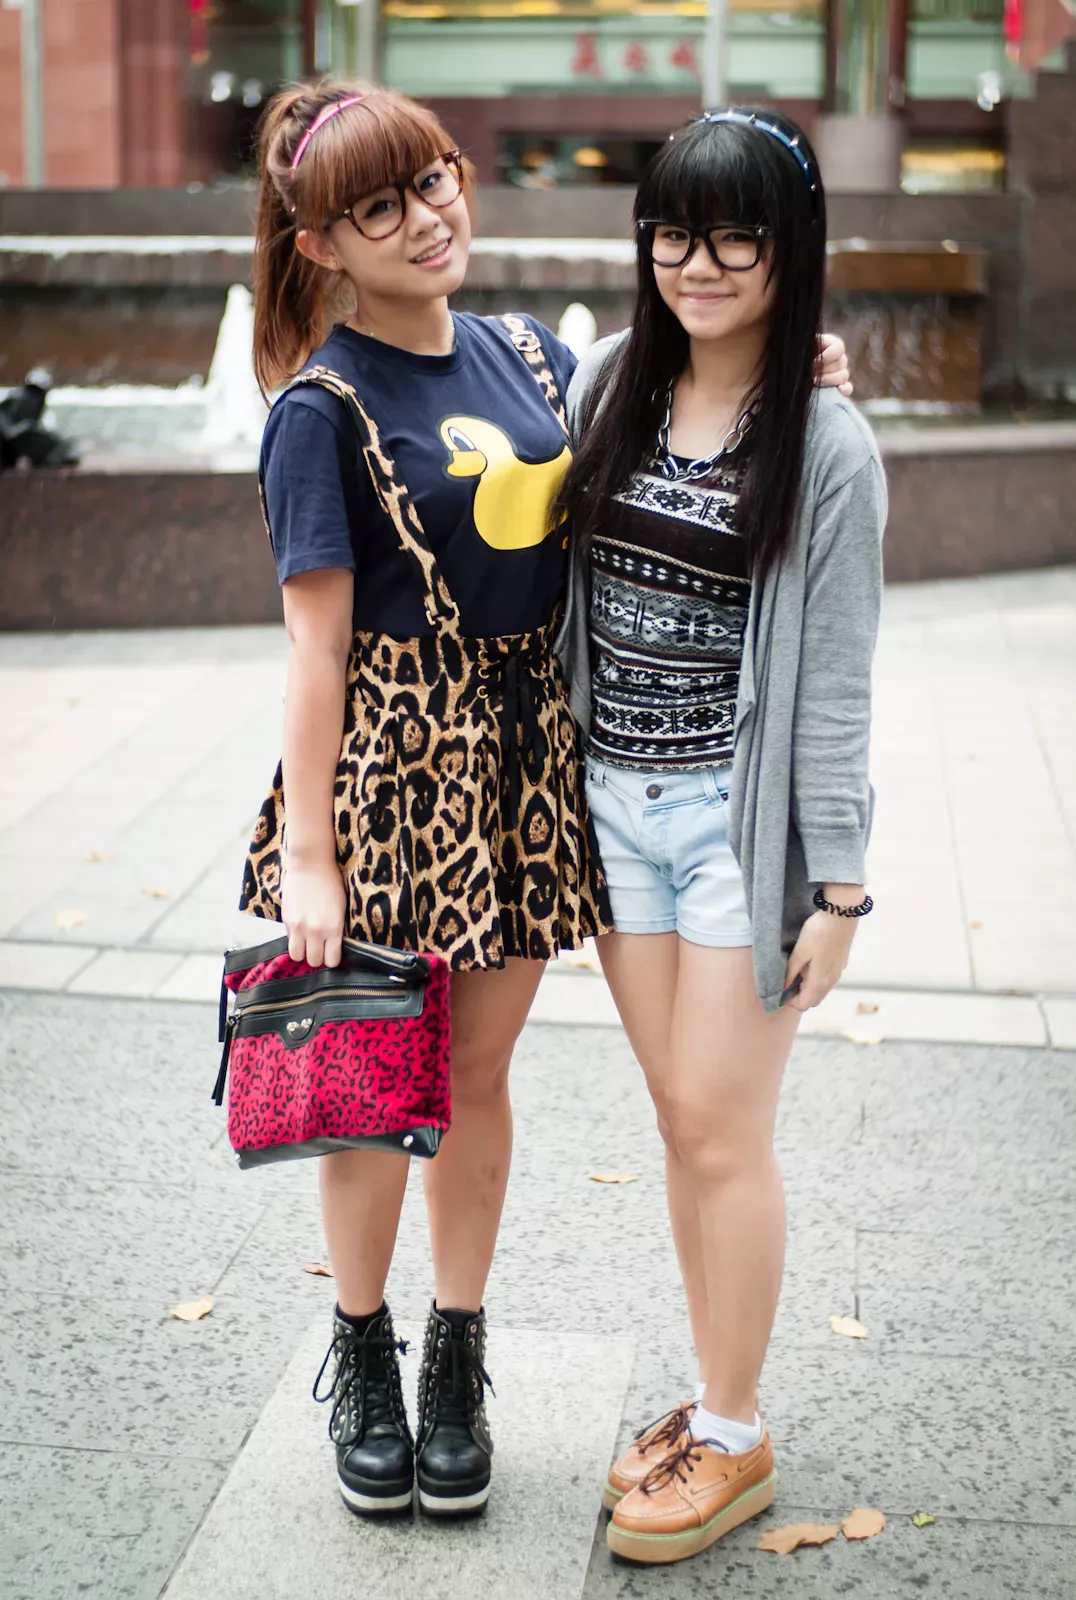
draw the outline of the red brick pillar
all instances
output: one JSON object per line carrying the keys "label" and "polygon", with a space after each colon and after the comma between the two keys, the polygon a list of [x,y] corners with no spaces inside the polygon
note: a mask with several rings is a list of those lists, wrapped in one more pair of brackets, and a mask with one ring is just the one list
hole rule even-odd
{"label": "red brick pillar", "polygon": [[42,8],[45,144],[45,179],[49,187],[76,188],[111,188],[121,183],[121,99],[118,0],[47,0]]}
{"label": "red brick pillar", "polygon": [[21,17],[19,12],[0,8],[0,104],[3,108],[3,115],[0,119],[0,185],[15,187],[23,182],[21,65]]}
{"label": "red brick pillar", "polygon": [[185,139],[186,115],[184,84],[185,40],[183,0],[120,0],[122,107],[121,183],[134,187],[179,187],[186,181]]}

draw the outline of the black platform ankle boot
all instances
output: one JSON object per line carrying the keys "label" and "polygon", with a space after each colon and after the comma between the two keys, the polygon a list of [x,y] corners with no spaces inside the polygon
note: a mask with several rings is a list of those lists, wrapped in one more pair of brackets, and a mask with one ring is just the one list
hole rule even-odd
{"label": "black platform ankle boot", "polygon": [[484,1387],[493,1388],[485,1368],[486,1322],[482,1310],[465,1320],[450,1320],[438,1312],[436,1304],[430,1310],[425,1337],[419,1393],[418,1443],[416,1457],[419,1506],[428,1515],[452,1517],[481,1512],[489,1498],[492,1446],[484,1405]]}
{"label": "black platform ankle boot", "polygon": [[[414,1446],[403,1401],[398,1356],[407,1346],[396,1340],[390,1314],[387,1309],[373,1317],[362,1334],[335,1312],[334,1336],[314,1385],[313,1396],[319,1403],[334,1402],[328,1430],[335,1445],[340,1492],[350,1510],[362,1514],[401,1512],[412,1508],[414,1474]],[[327,1367],[336,1362],[328,1390],[320,1393]]]}

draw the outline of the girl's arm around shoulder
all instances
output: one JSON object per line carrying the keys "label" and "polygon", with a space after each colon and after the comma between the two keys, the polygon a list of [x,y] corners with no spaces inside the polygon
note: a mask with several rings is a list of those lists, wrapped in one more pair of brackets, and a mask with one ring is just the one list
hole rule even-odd
{"label": "girl's arm around shoulder", "polygon": [[628,336],[628,329],[616,334],[606,336],[596,341],[581,357],[567,392],[567,411],[573,443],[578,444],[582,429],[589,410],[591,397],[599,379]]}
{"label": "girl's arm around shoulder", "polygon": [[870,824],[869,747],[871,708],[871,673],[882,595],[881,542],[888,508],[884,476],[872,433],[849,402],[832,391],[818,396],[809,436],[803,515],[808,541],[804,574],[804,607],[793,738],[792,809],[805,854],[810,882],[859,884],[865,881],[865,853]]}

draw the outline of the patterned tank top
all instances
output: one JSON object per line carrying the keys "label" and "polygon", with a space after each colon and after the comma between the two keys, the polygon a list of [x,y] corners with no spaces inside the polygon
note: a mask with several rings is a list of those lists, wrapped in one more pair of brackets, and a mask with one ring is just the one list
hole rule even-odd
{"label": "patterned tank top", "polygon": [[669,481],[653,470],[641,470],[617,497],[622,511],[615,534],[595,538],[592,554],[591,632],[593,655],[593,721],[588,748],[597,759],[635,770],[690,770],[730,764],[743,637],[751,590],[746,542],[737,530],[738,475],[732,464],[707,485]]}

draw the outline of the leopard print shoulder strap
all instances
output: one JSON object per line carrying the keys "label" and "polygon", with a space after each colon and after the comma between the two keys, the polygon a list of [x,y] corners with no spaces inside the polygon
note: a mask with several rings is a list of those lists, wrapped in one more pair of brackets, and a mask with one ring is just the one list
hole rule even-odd
{"label": "leopard print shoulder strap", "polygon": [[460,615],[437,565],[417,511],[392,457],[382,440],[378,426],[350,384],[330,368],[320,365],[304,370],[289,387],[318,385],[337,395],[343,400],[357,431],[362,451],[378,501],[395,526],[405,555],[422,588],[424,609],[428,620],[438,631],[460,632]]}
{"label": "leopard print shoulder strap", "polygon": [[566,436],[570,439],[570,432],[564,405],[558,389],[554,375],[538,335],[517,314],[505,314],[499,318],[509,334],[516,349],[523,357],[544,397],[560,423]]}

